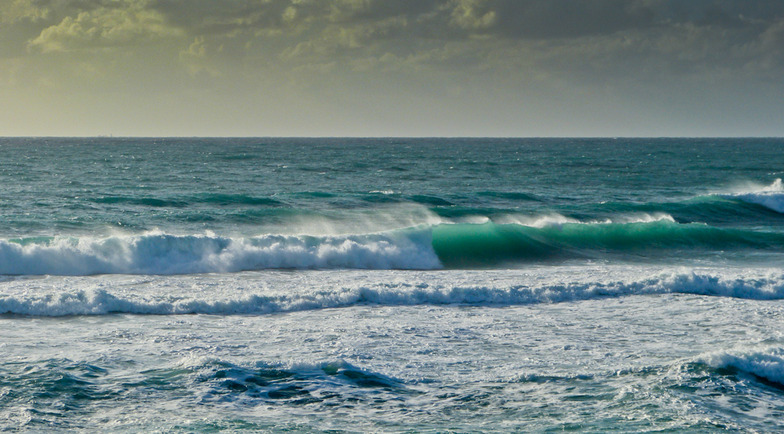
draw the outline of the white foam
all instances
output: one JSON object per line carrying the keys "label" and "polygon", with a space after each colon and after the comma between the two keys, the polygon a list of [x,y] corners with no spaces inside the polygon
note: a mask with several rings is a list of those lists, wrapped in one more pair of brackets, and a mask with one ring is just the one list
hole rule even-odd
{"label": "white foam", "polygon": [[735,275],[719,270],[665,270],[654,272],[643,269],[628,271],[624,268],[600,269],[565,268],[556,270],[546,269],[474,271],[336,271],[270,272],[152,277],[114,276],[40,278],[14,279],[3,283],[3,291],[0,295],[0,312],[37,316],[98,315],[116,312],[139,314],[262,314],[345,307],[366,304],[389,306],[409,305],[454,304],[505,306],[567,302],[615,297],[675,293],[762,300],[784,299],[784,275],[779,271],[754,270]]}
{"label": "white foam", "polygon": [[784,385],[784,349],[780,348],[768,348],[763,350],[757,350],[733,352],[718,352],[705,355],[698,358],[698,361],[715,368],[732,368],[744,372],[749,373],[776,383]]}
{"label": "white foam", "polygon": [[670,215],[666,213],[659,212],[651,214],[647,213],[635,213],[621,216],[613,220],[613,223],[651,223],[663,221],[674,223],[676,222],[674,218]]}
{"label": "white foam", "polygon": [[278,268],[434,269],[441,266],[432,246],[429,231],[410,231],[394,233],[325,237],[270,235],[246,238],[232,238],[209,235],[178,236],[156,233],[133,236],[112,236],[104,238],[56,238],[45,244],[34,243],[25,245],[8,241],[0,241],[0,274],[13,275],[84,275],[125,273],[136,274],[173,274],[239,271]]}
{"label": "white foam", "polygon": [[661,221],[675,222],[675,219],[670,215],[666,213],[635,213],[620,215],[611,219],[582,221],[555,213],[536,216],[523,216],[510,214],[504,215],[494,219],[495,222],[501,224],[516,224],[536,228],[555,227],[567,224],[611,224],[618,223],[622,224],[637,223],[651,223]]}
{"label": "white foam", "polygon": [[496,223],[503,224],[514,224],[536,228],[540,228],[563,225],[564,224],[576,224],[581,223],[579,220],[571,218],[555,213],[533,216],[518,215],[512,214],[503,215],[493,219]]}

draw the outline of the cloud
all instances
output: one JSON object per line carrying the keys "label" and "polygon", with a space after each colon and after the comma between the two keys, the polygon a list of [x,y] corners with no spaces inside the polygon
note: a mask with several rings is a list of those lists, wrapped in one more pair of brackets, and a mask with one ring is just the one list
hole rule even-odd
{"label": "cloud", "polygon": [[108,49],[149,43],[160,39],[183,36],[182,30],[169,25],[163,15],[154,9],[148,8],[148,0],[125,0],[111,3],[111,6],[100,6],[79,12],[75,15],[67,15],[58,23],[42,30],[38,37],[30,41],[29,47],[45,52],[72,51],[98,49]]}
{"label": "cloud", "polygon": [[[502,56],[536,55],[549,65],[593,68],[603,62],[619,62],[618,66],[629,66],[623,57],[639,60],[643,69],[655,58],[676,73],[699,67],[768,64],[780,56],[778,23],[784,15],[784,4],[775,1],[705,0],[489,0],[226,0],[15,0],[4,9],[3,19],[49,22],[27,45],[42,53],[118,48],[143,45],[152,46],[162,41],[176,40],[180,45],[172,56],[191,62],[197,58],[204,69],[210,60],[240,64],[251,58],[251,64],[284,62],[320,64],[337,61],[362,63],[366,71],[371,59],[390,58],[425,61],[454,60],[464,51],[467,67],[474,58],[478,40],[482,40],[487,54],[483,60],[496,59],[509,64]],[[569,53],[569,58],[556,60],[551,53]],[[376,62],[377,67],[391,67],[395,62]],[[194,40],[203,51],[195,52]]]}
{"label": "cloud", "polygon": [[223,102],[246,101],[243,112],[253,113],[258,101],[275,100],[282,110],[309,101],[315,113],[337,113],[345,107],[371,105],[374,110],[386,101],[428,107],[461,116],[461,110],[480,106],[505,118],[513,125],[515,113],[532,113],[531,107],[548,106],[556,114],[579,98],[599,105],[655,95],[663,101],[680,99],[688,90],[693,100],[744,86],[759,94],[781,93],[780,71],[784,66],[784,2],[777,0],[225,0],[0,0],[0,82],[24,97],[23,84],[32,95],[44,82],[77,100],[91,92],[99,100],[98,88],[132,97],[167,97],[171,108],[182,99]]}
{"label": "cloud", "polygon": [[43,8],[36,5],[34,0],[5,0],[9,2],[4,6],[0,6],[0,23],[9,24],[21,21],[38,21],[46,18],[49,12],[48,8]]}

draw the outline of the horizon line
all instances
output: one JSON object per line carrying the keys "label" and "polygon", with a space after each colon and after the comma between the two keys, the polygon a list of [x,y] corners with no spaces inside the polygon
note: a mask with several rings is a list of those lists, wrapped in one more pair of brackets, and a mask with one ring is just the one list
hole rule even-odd
{"label": "horizon line", "polygon": [[344,136],[330,135],[297,136],[277,135],[239,135],[235,136],[207,135],[195,135],[191,136],[181,135],[84,135],[1,135],[0,139],[14,139],[18,138],[39,139],[53,138],[62,139],[95,139],[99,138],[112,139],[181,139],[185,138],[194,139],[486,139],[615,139],[743,139],[782,139],[784,136],[746,135],[711,136],[680,136],[676,135],[670,136],[664,136],[642,135],[638,136],[624,135],[617,136],[609,135],[593,135],[579,136],[575,135],[557,136],[488,136],[483,135],[469,136],[439,136],[435,135],[389,136],[372,136],[348,135]]}

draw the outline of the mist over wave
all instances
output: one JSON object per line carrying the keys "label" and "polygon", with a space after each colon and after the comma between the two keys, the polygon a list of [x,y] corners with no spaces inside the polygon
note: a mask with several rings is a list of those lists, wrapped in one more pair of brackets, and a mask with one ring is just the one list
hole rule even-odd
{"label": "mist over wave", "polygon": [[440,268],[440,264],[431,247],[428,232],[413,232],[330,237],[269,235],[247,238],[234,238],[206,235],[176,236],[162,233],[133,236],[116,236],[105,238],[64,238],[0,241],[0,274],[17,275],[55,274],[60,275],[125,274],[179,274],[271,269],[303,268],[414,269],[429,269]]}
{"label": "mist over wave", "polygon": [[784,185],[781,178],[777,178],[772,184],[765,186],[755,186],[743,191],[723,195],[723,197],[737,199],[745,202],[759,205],[780,213],[784,213]]}
{"label": "mist over wave", "polygon": [[[396,269],[489,268],[578,259],[617,261],[632,260],[637,257],[662,260],[673,254],[688,251],[697,256],[719,251],[727,252],[749,250],[776,252],[784,242],[783,233],[715,227],[697,223],[680,224],[670,215],[663,213],[632,213],[601,221],[582,221],[557,214],[538,216],[504,215],[472,222],[450,223],[440,218],[440,223],[378,232],[337,235],[300,235],[266,234],[255,236],[220,236],[209,232],[198,235],[176,235],[159,232],[101,237],[35,237],[0,240],[0,274],[14,275],[175,274],[226,272],[271,269]],[[391,223],[385,216],[374,225],[367,223],[358,227],[382,227]],[[400,219],[392,221],[392,227],[399,225]],[[326,230],[334,231],[334,224]]]}

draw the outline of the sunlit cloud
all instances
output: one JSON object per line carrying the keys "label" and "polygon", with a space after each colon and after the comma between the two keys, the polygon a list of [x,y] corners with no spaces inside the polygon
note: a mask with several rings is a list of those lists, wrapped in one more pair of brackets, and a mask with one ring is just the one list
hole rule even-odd
{"label": "sunlit cloud", "polygon": [[[773,1],[594,0],[589,2],[570,0],[223,0],[10,0],[0,6],[0,82],[12,88],[14,97],[56,106],[58,95],[44,96],[31,91],[43,82],[66,93],[88,96],[92,83],[103,92],[114,87],[137,97],[149,92],[168,92],[174,101],[214,92],[207,100],[242,105],[243,134],[249,133],[256,118],[268,118],[267,108],[259,109],[252,101],[274,96],[279,113],[294,113],[305,100],[316,113],[329,112],[349,121],[360,101],[392,100],[400,106],[384,110],[386,114],[424,110],[441,115],[434,119],[434,134],[471,120],[484,135],[498,129],[498,119],[507,119],[503,131],[552,135],[563,131],[553,117],[578,115],[585,107],[600,106],[608,113],[596,131],[611,130],[613,115],[627,116],[639,107],[649,112],[633,122],[642,133],[655,128],[641,119],[654,115],[668,120],[664,95],[673,100],[705,96],[731,101],[742,86],[748,98],[758,94],[761,107],[777,107],[766,97],[782,89],[778,74],[784,64],[784,3]],[[314,120],[308,134],[328,133],[325,122]],[[713,124],[707,113],[703,122],[694,120],[702,130]],[[299,132],[289,125],[274,130],[289,135]],[[575,121],[574,133],[596,118]],[[662,94],[662,100],[644,104],[639,99]],[[143,111],[142,107],[128,107],[128,116]],[[172,134],[184,133],[184,120]],[[186,112],[198,109],[190,100]],[[456,111],[458,103],[469,116]],[[206,117],[213,107],[202,107]],[[692,99],[685,105],[699,107]],[[406,128],[402,122],[393,131]]]}

